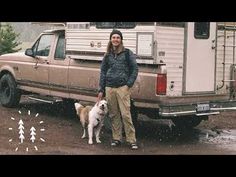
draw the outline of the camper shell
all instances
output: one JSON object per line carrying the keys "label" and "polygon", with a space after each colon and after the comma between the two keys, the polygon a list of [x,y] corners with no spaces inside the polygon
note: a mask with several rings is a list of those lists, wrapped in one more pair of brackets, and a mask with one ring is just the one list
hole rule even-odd
{"label": "camper shell", "polygon": [[[219,101],[220,107],[231,107],[228,101],[235,98],[235,88],[232,86],[235,85],[235,33],[234,24],[228,23],[202,22],[198,23],[164,22],[137,23],[135,27],[131,29],[121,29],[124,37],[123,41],[125,46],[138,55],[137,62],[140,69],[139,75],[134,87],[138,89],[132,96],[149,107],[164,108],[159,112],[162,116],[181,115],[186,113],[176,105],[186,104],[186,107],[192,107],[186,114],[196,113],[196,104],[204,103],[207,109],[207,104],[213,101]],[[111,29],[101,28],[99,29],[89,23],[67,23],[66,32],[66,48],[67,56],[76,60],[82,60],[101,61],[105,51]],[[163,76],[166,81],[165,89],[163,93],[158,94],[156,88],[147,86],[158,86],[158,75]],[[138,99],[141,92],[143,96],[143,99]],[[181,110],[176,112],[171,106]],[[165,112],[166,108],[170,111]],[[139,83],[142,79],[142,84]]]}

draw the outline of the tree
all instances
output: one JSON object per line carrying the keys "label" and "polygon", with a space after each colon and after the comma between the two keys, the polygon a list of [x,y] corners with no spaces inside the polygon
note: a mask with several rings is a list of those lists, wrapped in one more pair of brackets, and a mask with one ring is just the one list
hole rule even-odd
{"label": "tree", "polygon": [[0,26],[0,55],[8,53],[18,52],[17,51],[21,50],[21,48],[16,48],[17,46],[21,44],[21,42],[17,41],[18,38],[20,34],[15,33],[12,26],[8,24],[7,24],[3,26]]}

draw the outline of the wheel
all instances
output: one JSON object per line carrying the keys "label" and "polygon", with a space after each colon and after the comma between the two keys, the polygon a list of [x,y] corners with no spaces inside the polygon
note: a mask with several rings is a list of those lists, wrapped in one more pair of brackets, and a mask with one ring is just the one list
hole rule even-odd
{"label": "wheel", "polygon": [[21,94],[20,90],[18,88],[17,90],[17,85],[14,78],[10,74],[6,74],[2,76],[0,80],[0,99],[1,105],[5,106],[6,107],[14,107],[18,105],[20,100]]}
{"label": "wheel", "polygon": [[[134,102],[131,98],[131,108],[130,106],[131,112],[131,116],[133,124],[136,130],[137,125],[138,113],[134,105]],[[111,131],[111,118],[108,116],[106,116],[104,120],[104,126],[106,130]]]}
{"label": "wheel", "polygon": [[184,116],[186,117],[181,117],[172,119],[173,123],[175,124],[176,128],[185,129],[190,129],[195,127],[200,124],[203,119],[207,119],[209,117],[205,116],[198,117],[196,116]]}

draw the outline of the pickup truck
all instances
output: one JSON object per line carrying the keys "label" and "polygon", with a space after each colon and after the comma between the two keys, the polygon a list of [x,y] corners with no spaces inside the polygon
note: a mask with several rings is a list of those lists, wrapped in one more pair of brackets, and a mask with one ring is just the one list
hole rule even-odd
{"label": "pickup truck", "polygon": [[[154,22],[141,24],[137,23],[132,28],[132,25],[122,31],[124,36],[124,44],[137,54],[137,61],[139,68],[139,73],[136,81],[131,91],[132,103],[131,109],[133,121],[137,120],[138,113],[144,114],[153,119],[171,119],[176,126],[187,128],[197,126],[202,120],[206,120],[209,115],[215,115],[227,110],[236,110],[235,92],[236,88],[236,65],[226,49],[228,36],[235,33],[230,26],[210,22],[194,23],[162,23]],[[100,72],[100,66],[109,37],[110,31],[109,22],[96,25],[93,23],[71,22],[65,24],[65,29],[45,30],[35,41],[32,46],[22,53],[11,53],[0,56],[0,101],[2,106],[9,107],[13,107],[18,105],[22,94],[29,95],[30,99],[52,103],[59,100],[84,101],[95,103],[97,97]],[[116,28],[121,28],[120,22]]]}

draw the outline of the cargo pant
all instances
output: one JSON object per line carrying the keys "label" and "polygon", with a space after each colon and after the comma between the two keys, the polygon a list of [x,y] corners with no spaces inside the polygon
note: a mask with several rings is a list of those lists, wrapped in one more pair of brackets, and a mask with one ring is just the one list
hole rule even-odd
{"label": "cargo pant", "polygon": [[133,124],[132,121],[130,109],[130,96],[131,92],[129,87],[127,85],[117,88],[106,87],[106,100],[108,101],[109,115],[111,119],[112,129],[112,136],[113,140],[117,140],[121,141],[122,139],[122,121],[123,123],[126,137],[126,141],[129,143],[136,143],[135,129]]}

